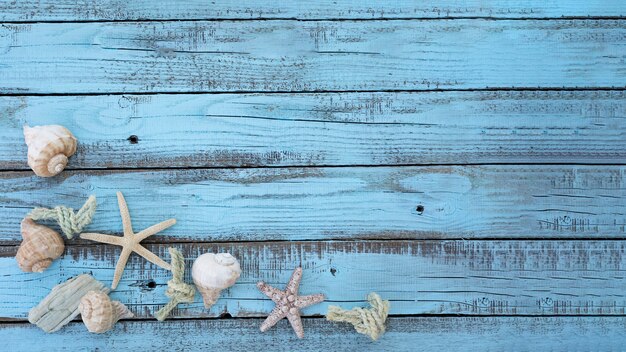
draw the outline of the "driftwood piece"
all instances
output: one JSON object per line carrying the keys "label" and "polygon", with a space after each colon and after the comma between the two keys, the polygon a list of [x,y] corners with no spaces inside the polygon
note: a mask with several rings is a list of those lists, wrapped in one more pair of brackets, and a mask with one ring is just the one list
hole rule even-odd
{"label": "driftwood piece", "polygon": [[35,324],[47,333],[51,333],[57,331],[76,317],[79,313],[78,307],[81,298],[90,291],[99,291],[107,294],[109,290],[105,285],[98,281],[88,274],[82,274],[54,287],[48,295],[36,306],[30,310],[28,318],[30,323]]}

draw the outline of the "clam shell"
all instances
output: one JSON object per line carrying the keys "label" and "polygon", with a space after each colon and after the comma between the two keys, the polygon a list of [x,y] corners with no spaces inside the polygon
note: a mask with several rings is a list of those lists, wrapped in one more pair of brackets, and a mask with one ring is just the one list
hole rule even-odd
{"label": "clam shell", "polygon": [[112,301],[106,293],[95,291],[91,291],[81,298],[78,308],[84,323],[89,331],[93,333],[103,333],[110,330],[119,319],[133,317],[133,314],[121,303],[117,301]]}
{"label": "clam shell", "polygon": [[25,272],[42,272],[51,264],[53,260],[61,256],[64,250],[64,243],[62,237],[55,231],[45,226],[37,224],[30,218],[24,218],[21,224],[21,231],[23,240],[16,254],[16,260],[21,270]]}
{"label": "clam shell", "polygon": [[63,171],[68,162],[68,158],[76,152],[77,144],[77,140],[67,128],[59,125],[48,125],[32,127],[26,125],[24,128],[25,141],[28,147],[28,164],[35,173],[37,175],[41,177],[52,177]]}

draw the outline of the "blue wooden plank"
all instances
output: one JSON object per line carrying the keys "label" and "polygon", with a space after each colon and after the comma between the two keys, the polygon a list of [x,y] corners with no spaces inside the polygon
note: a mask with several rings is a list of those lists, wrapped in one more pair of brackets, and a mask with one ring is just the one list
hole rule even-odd
{"label": "blue wooden plank", "polygon": [[358,0],[279,1],[261,0],[214,0],[209,3],[204,0],[171,1],[167,0],[135,0],[131,1],[109,0],[19,0],[0,0],[0,21],[53,21],[130,20],[209,19],[262,19],[285,18],[312,19],[373,19],[485,17],[500,18],[554,17],[621,16],[626,15],[626,5],[620,0],[530,0],[519,1],[497,0],[396,0],[392,1]]}
{"label": "blue wooden plank", "polygon": [[[305,271],[300,291],[305,294],[324,293],[326,302],[304,309],[305,316],[325,315],[329,304],[345,306],[366,306],[365,297],[373,290],[391,302],[391,315],[438,314],[511,315],[624,315],[626,306],[625,241],[432,241],[395,241],[232,243],[167,244],[149,246],[150,250],[169,261],[168,246],[176,246],[188,259],[186,281],[192,282],[189,274],[193,260],[202,253],[227,251],[239,258],[243,272],[236,285],[223,293],[219,301],[209,310],[205,309],[198,294],[194,304],[182,304],[171,315],[176,318],[205,318],[228,314],[233,317],[263,317],[273,309],[273,303],[258,291],[256,283],[262,280],[278,287],[285,285],[295,267],[301,265]],[[25,319],[28,311],[47,295],[54,285],[86,271],[110,287],[119,247],[72,245],[67,248],[65,255],[42,274],[21,272],[14,261],[15,249],[2,249],[0,260],[0,319]],[[168,300],[165,293],[171,274],[133,255],[116,290],[110,296],[124,303],[140,318],[152,317]]]}
{"label": "blue wooden plank", "polygon": [[[626,163],[626,93],[622,91],[498,91],[494,92],[256,94],[151,95],[39,97],[0,97],[0,168],[28,170],[22,125],[60,124],[69,128],[79,140],[78,153],[70,159],[70,169],[115,167],[119,168],[269,166],[437,164],[472,163]],[[131,134],[138,137],[137,144],[128,140]]]}
{"label": "blue wooden plank", "polygon": [[626,80],[626,48],[623,44],[626,28],[626,20],[515,20],[511,21],[471,20],[425,20],[421,21],[228,21],[96,23],[3,25],[0,29],[0,93],[24,94],[37,93],[179,92],[303,91],[473,89],[500,87],[623,87]]}
{"label": "blue wooden plank", "polygon": [[47,335],[33,325],[19,324],[0,324],[0,337],[5,345],[16,346],[25,351],[110,350],[159,350],[165,348],[192,351],[220,350],[245,352],[271,347],[272,351],[449,351],[561,351],[565,352],[592,351],[620,351],[626,342],[626,319],[622,317],[497,317],[484,318],[464,317],[445,317],[433,318],[413,317],[409,318],[390,318],[387,333],[377,342],[373,342],[344,324],[336,324],[320,319],[304,319],[305,339],[298,339],[285,321],[280,322],[276,327],[264,333],[257,331],[262,319],[195,320],[160,323],[156,321],[122,322],[112,331],[103,335],[89,334],[82,323],[73,323],[57,333]]}
{"label": "blue wooden plank", "polygon": [[30,172],[6,172],[0,174],[0,206],[4,215],[0,225],[0,240],[15,244],[21,239],[18,230],[20,221],[32,207],[62,204],[78,209],[91,193],[98,197],[99,205],[94,221],[86,231],[122,233],[115,193],[119,189],[126,195],[135,227],[144,228],[166,218],[176,218],[179,223],[160,236],[172,241],[219,240],[293,240],[375,238],[453,238],[623,238],[625,233],[624,200],[626,196],[626,168],[619,166],[503,166],[470,167],[299,168],[120,171],[63,172],[58,178],[38,178]]}

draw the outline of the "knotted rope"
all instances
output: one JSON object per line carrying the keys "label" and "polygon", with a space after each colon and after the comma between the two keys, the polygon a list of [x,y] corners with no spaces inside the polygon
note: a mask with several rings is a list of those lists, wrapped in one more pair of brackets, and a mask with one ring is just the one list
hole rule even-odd
{"label": "knotted rope", "polygon": [[81,233],[83,228],[91,222],[96,209],[96,198],[92,194],[82,207],[75,214],[72,208],[61,206],[57,206],[52,209],[44,208],[34,208],[28,216],[33,220],[56,220],[60,226],[63,233],[70,239],[76,234]]}
{"label": "knotted rope", "polygon": [[356,307],[351,310],[345,310],[336,306],[329,306],[326,318],[330,321],[341,322],[347,322],[353,325],[358,333],[367,335],[374,341],[381,337],[385,331],[385,323],[390,306],[389,301],[382,301],[379,295],[372,291],[367,297],[372,308],[366,308]]}
{"label": "knotted rope", "polygon": [[173,278],[168,281],[168,288],[165,295],[170,298],[170,301],[156,313],[157,320],[163,321],[176,306],[180,303],[192,303],[194,300],[196,288],[192,285],[184,283],[183,279],[184,273],[184,258],[179,250],[173,248],[169,248],[169,252],[171,256],[171,262]]}

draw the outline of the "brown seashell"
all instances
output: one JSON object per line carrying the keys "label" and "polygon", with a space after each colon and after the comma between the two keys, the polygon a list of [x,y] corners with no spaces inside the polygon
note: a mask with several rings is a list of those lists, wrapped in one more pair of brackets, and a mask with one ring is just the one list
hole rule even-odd
{"label": "brown seashell", "polygon": [[25,125],[24,130],[25,141],[28,147],[28,164],[35,173],[37,175],[41,177],[51,177],[56,175],[63,171],[68,162],[68,158],[76,152],[77,146],[77,140],[67,128],[59,125],[48,125],[32,127]]}
{"label": "brown seashell", "polygon": [[53,260],[61,256],[64,250],[64,243],[62,237],[55,231],[45,226],[37,224],[31,218],[24,218],[21,224],[21,231],[23,239],[16,255],[16,260],[21,270],[25,272],[42,272],[51,264]]}
{"label": "brown seashell", "polygon": [[93,333],[103,333],[110,330],[119,319],[126,318],[130,318],[134,316],[125,305],[118,301],[112,301],[106,293],[91,291],[80,299],[79,309],[82,319],[88,330]]}

